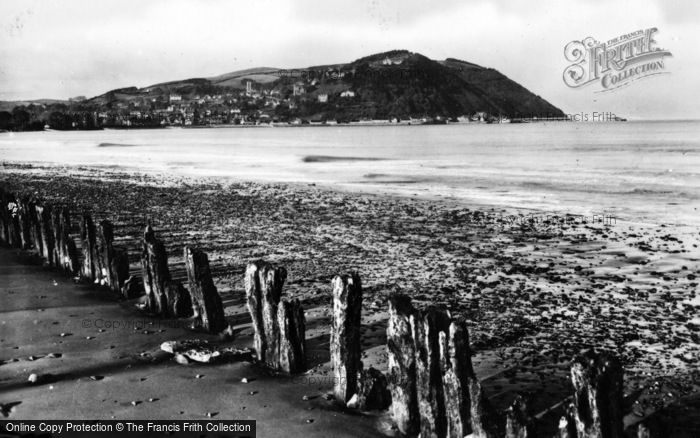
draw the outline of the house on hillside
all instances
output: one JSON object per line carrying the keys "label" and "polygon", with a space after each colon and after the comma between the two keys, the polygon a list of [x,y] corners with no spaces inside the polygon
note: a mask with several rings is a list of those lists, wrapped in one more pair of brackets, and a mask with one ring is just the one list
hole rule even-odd
{"label": "house on hillside", "polygon": [[169,102],[178,102],[182,101],[182,96],[177,94],[170,94],[169,97]]}
{"label": "house on hillside", "polygon": [[382,61],[382,65],[400,65],[403,61],[403,59],[399,58],[391,58],[387,57]]}
{"label": "house on hillside", "polygon": [[294,84],[293,89],[293,94],[294,96],[298,96],[304,94],[305,94],[306,90],[304,85],[302,82],[298,82]]}
{"label": "house on hillside", "polygon": [[319,104],[320,103],[327,103],[328,101],[328,94],[323,93],[325,94],[320,94],[317,96]]}
{"label": "house on hillside", "polygon": [[346,91],[341,92],[340,97],[343,98],[351,98],[355,96],[355,92],[350,90],[346,90]]}

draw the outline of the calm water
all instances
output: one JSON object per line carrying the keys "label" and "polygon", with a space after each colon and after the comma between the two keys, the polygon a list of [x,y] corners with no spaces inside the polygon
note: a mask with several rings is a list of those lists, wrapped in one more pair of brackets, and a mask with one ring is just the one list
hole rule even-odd
{"label": "calm water", "polygon": [[700,122],[629,122],[625,123],[577,123],[372,127],[333,127],[141,130],[125,131],[10,133],[0,134],[0,161],[114,166],[153,173],[221,176],[244,180],[310,182],[329,184],[352,189],[459,198],[472,203],[512,206],[578,214],[608,214],[635,222],[700,225]]}

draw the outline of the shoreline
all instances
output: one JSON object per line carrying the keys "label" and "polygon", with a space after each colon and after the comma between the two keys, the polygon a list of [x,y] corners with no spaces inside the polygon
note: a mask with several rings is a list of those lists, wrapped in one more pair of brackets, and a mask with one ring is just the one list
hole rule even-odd
{"label": "shoreline", "polygon": [[[228,175],[207,176],[199,174],[178,174],[168,175],[165,171],[118,165],[108,165],[102,166],[78,164],[64,164],[49,162],[17,161],[0,161],[0,176],[5,170],[10,173],[19,171],[27,173],[45,171],[52,173],[69,172],[71,176],[91,178],[103,175],[108,178],[115,177],[119,179],[128,178],[139,180],[146,176],[152,184],[175,185],[185,182],[189,184],[219,184],[224,187],[239,184],[258,184],[266,187],[285,186],[302,191],[316,189],[331,193],[367,196],[377,199],[410,200],[439,204],[445,208],[470,208],[492,212],[498,212],[507,217],[524,217],[529,216],[555,218],[577,217],[590,218],[606,218],[615,225],[646,228],[670,226],[681,229],[695,230],[696,226],[688,223],[667,224],[657,221],[632,220],[606,213],[579,214],[564,210],[509,205],[505,203],[497,203],[429,192],[424,188],[420,189],[406,188],[401,190],[378,185],[374,186],[364,182],[345,182],[341,183],[293,181],[277,181],[269,179],[251,179]],[[589,221],[577,223],[584,226]]]}
{"label": "shoreline", "polygon": [[[342,123],[318,123],[314,122],[302,123],[277,122],[254,124],[221,124],[181,126],[177,125],[132,127],[128,126],[113,126],[90,129],[60,130],[51,128],[31,131],[24,131],[0,130],[0,133],[31,132],[58,132],[111,130],[115,131],[128,130],[192,129],[218,129],[259,128],[295,128],[318,127],[361,127],[412,126],[467,125],[533,124],[559,122],[588,123],[623,123],[631,120],[625,120],[580,121],[564,118],[540,118],[536,119],[516,119],[506,122],[469,121],[465,122],[417,122],[407,121],[393,122],[381,120],[376,120]],[[652,119],[648,120],[635,120],[639,122],[650,122],[699,121],[695,119]]]}
{"label": "shoreline", "polygon": [[[516,392],[544,392],[551,405],[566,392],[567,363],[572,354],[589,345],[620,350],[625,366],[626,392],[642,390],[643,414],[626,419],[631,424],[657,410],[660,406],[698,392],[697,363],[699,320],[691,319],[686,310],[700,307],[693,279],[699,273],[697,251],[689,249],[698,241],[672,235],[674,229],[613,227],[579,224],[549,227],[498,227],[498,221],[475,227],[474,223],[493,213],[478,206],[469,208],[436,201],[337,191],[314,186],[213,181],[194,178],[169,178],[75,169],[83,176],[60,176],[61,168],[38,175],[19,168],[10,173],[0,173],[0,183],[12,189],[21,189],[70,204],[74,214],[95,207],[97,217],[112,217],[118,242],[129,249],[132,266],[136,270],[137,239],[148,218],[160,230],[171,255],[184,244],[196,244],[209,252],[217,286],[229,313],[240,308],[241,270],[246,262],[261,257],[287,266],[291,274],[285,292],[302,300],[314,322],[308,335],[317,337],[327,331],[329,281],[335,273],[355,268],[363,278],[367,296],[363,312],[365,366],[384,367],[386,359],[382,341],[387,293],[398,290],[410,294],[418,306],[436,302],[469,319],[476,371],[493,402],[500,407],[508,404]],[[631,328],[614,324],[623,315]],[[176,273],[182,260],[171,256]],[[654,388],[653,381],[662,382],[666,392]],[[661,305],[670,298],[677,310]],[[319,374],[327,370],[327,364],[320,362]],[[549,406],[533,406],[537,413]]]}

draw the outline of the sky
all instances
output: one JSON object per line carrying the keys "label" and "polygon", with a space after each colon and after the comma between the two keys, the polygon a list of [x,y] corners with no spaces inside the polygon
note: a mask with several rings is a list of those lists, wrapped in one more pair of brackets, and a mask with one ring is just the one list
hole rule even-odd
{"label": "sky", "polygon": [[[422,0],[298,0],[294,1],[172,0],[1,0],[0,5],[0,100],[94,96],[116,88],[140,86],[193,77],[208,77],[255,66],[290,68],[352,61],[365,55],[396,49],[406,49],[435,59],[456,58],[495,68],[569,114],[608,112],[634,119],[675,118],[700,118],[700,49],[700,2],[689,0],[579,0],[573,1],[443,0],[435,3]],[[563,55],[567,43],[589,37],[604,41],[636,30],[657,27],[656,45],[673,53],[664,59],[666,74],[646,78],[616,91],[596,94],[600,87],[567,88],[562,79],[563,71],[570,64]]]}

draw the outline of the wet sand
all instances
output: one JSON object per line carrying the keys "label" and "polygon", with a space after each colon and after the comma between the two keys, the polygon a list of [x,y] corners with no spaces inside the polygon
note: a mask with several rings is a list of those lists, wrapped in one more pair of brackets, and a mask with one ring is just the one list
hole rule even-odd
{"label": "wet sand", "polygon": [[[139,273],[140,236],[148,220],[166,244],[174,277],[185,279],[181,248],[191,244],[209,253],[215,283],[224,301],[227,317],[236,330],[236,339],[225,345],[251,347],[252,333],[243,299],[243,273],[246,263],[261,258],[284,265],[290,273],[284,292],[301,300],[306,312],[309,359],[314,368],[301,379],[273,377],[248,362],[183,366],[158,350],[164,340],[207,338],[186,328],[161,327],[164,322],[139,313],[134,302],[119,302],[106,291],[76,284],[33,266],[18,268],[9,252],[2,252],[3,277],[18,280],[0,291],[2,339],[0,346],[2,403],[22,402],[8,413],[13,419],[41,416],[87,418],[201,418],[209,412],[226,418],[257,419],[261,436],[325,435],[326,430],[345,430],[348,436],[372,436],[392,432],[384,414],[353,415],[341,412],[322,396],[330,390],[329,365],[330,282],[334,274],[357,269],[365,287],[363,314],[364,365],[386,369],[385,333],[388,294],[398,290],[411,296],[417,305],[441,304],[468,319],[476,372],[493,404],[504,409],[518,392],[531,394],[531,409],[553,425],[561,411],[544,412],[571,394],[567,370],[572,356],[590,347],[612,350],[623,359],[629,407],[626,424],[633,424],[677,401],[686,405],[700,394],[699,370],[700,330],[698,284],[700,273],[700,235],[697,229],[626,223],[583,223],[550,217],[546,213],[468,205],[456,201],[341,192],[311,185],[265,184],[226,180],[157,177],[91,168],[38,168],[5,165],[0,173],[0,183],[10,190],[32,192],[48,201],[69,203],[74,215],[90,211],[97,219],[108,218],[115,224],[116,244],[128,247],[133,273]],[[78,326],[86,317],[109,317],[150,321],[156,329],[99,331]],[[25,385],[28,374],[47,371],[58,376],[52,387]],[[532,213],[539,219],[531,224],[521,216]],[[45,280],[44,287],[22,286]],[[51,352],[61,354],[60,358],[44,357]],[[242,385],[241,377],[257,379]],[[84,403],[66,403],[77,398]]]}

